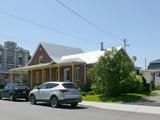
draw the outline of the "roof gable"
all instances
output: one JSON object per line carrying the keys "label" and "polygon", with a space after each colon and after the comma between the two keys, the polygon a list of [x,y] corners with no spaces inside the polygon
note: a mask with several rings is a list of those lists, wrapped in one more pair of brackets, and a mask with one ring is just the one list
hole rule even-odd
{"label": "roof gable", "polygon": [[[38,60],[40,55],[44,56],[45,57],[42,57],[46,59],[44,63],[50,62],[54,62],[57,63],[61,61],[62,56],[71,55],[80,53],[84,53],[83,52],[80,48],[69,47],[55,44],[43,42],[39,43],[39,44],[34,54],[33,55],[33,56],[28,64],[29,65],[33,65],[38,64]],[[42,49],[43,53],[41,55],[40,49]]]}
{"label": "roof gable", "polygon": [[57,63],[61,60],[62,56],[71,55],[80,53],[84,53],[83,52],[80,48],[69,47],[55,44],[43,42],[41,42],[41,44],[45,50],[52,59],[53,61]]}

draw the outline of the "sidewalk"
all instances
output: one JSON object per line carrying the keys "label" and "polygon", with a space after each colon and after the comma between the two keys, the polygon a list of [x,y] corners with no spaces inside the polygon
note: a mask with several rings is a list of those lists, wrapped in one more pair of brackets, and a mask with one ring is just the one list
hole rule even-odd
{"label": "sidewalk", "polygon": [[83,102],[79,104],[89,106],[100,108],[112,110],[128,111],[129,112],[145,113],[155,114],[159,114],[160,116],[160,107],[147,106],[137,105],[129,105],[117,103],[111,103],[95,102],[83,101]]}

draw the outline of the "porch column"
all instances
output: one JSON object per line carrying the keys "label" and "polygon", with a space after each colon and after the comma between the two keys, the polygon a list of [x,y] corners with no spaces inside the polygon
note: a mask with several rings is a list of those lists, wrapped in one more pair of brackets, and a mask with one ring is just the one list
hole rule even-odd
{"label": "porch column", "polygon": [[20,84],[23,84],[23,71],[21,71],[20,74]]}
{"label": "porch column", "polygon": [[72,64],[72,82],[74,82],[74,64]]}
{"label": "porch column", "polygon": [[13,72],[11,70],[11,83],[13,83]]}
{"label": "porch column", "polygon": [[86,75],[87,69],[86,71],[87,68],[85,63],[84,65],[84,84],[86,84]]}
{"label": "porch column", "polygon": [[58,81],[60,81],[60,66],[58,64]]}
{"label": "porch column", "polygon": [[43,80],[41,81],[43,84],[44,80],[43,79],[44,69],[42,68],[41,70],[42,74],[41,78],[42,77],[41,79]]}
{"label": "porch column", "polygon": [[50,66],[50,81],[52,81],[52,74],[51,76],[52,72],[51,69],[52,69]]}
{"label": "porch column", "polygon": [[31,90],[33,86],[32,87],[33,77],[33,70],[31,70]]}

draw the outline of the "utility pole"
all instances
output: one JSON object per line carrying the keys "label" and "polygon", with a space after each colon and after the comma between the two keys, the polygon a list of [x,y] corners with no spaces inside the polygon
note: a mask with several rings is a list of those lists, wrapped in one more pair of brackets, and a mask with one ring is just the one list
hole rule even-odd
{"label": "utility pole", "polygon": [[124,44],[124,48],[126,52],[127,48],[128,46],[129,48],[129,44],[127,44],[127,40],[125,39],[123,40]]}

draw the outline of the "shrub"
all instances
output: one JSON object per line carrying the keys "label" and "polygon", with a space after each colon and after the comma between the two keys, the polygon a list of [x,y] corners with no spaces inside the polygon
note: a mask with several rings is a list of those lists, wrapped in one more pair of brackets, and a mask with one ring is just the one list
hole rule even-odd
{"label": "shrub", "polygon": [[134,73],[131,73],[129,78],[127,80],[123,80],[121,83],[121,89],[122,93],[139,93],[143,92],[144,88],[143,81],[144,83],[142,76],[140,75],[138,75],[133,72]]}
{"label": "shrub", "polygon": [[91,84],[92,83],[88,82],[84,85],[80,86],[81,91],[86,92],[92,91],[91,90]]}

